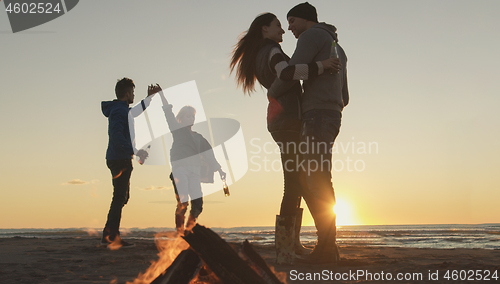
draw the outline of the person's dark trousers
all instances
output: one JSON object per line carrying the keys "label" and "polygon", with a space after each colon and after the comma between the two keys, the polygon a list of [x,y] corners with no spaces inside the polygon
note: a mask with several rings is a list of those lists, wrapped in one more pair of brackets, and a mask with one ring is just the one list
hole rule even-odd
{"label": "person's dark trousers", "polygon": [[112,176],[113,192],[113,196],[108,215],[106,224],[103,233],[103,240],[107,237],[109,241],[113,241],[118,234],[119,236],[119,230],[123,206],[128,202],[130,195],[130,179],[133,168],[131,159],[126,159],[124,160],[107,160],[107,165],[111,172]]}
{"label": "person's dark trousers", "polygon": [[302,193],[302,188],[305,182],[304,170],[297,166],[302,159],[298,149],[300,142],[300,133],[297,131],[273,131],[271,134],[273,138],[280,148],[282,165],[284,177],[284,192],[280,212],[280,216],[295,216],[300,205]]}
{"label": "person's dark trousers", "polygon": [[304,113],[301,134],[302,143],[300,150],[303,154],[306,173],[307,186],[304,193],[304,197],[316,225],[318,237],[318,242],[329,239],[334,241],[336,233],[335,220],[335,216],[332,209],[335,203],[335,196],[332,181],[331,168],[332,170],[332,150],[333,144],[340,130],[341,120],[341,112],[329,110],[312,110]]}
{"label": "person's dark trousers", "polygon": [[[177,205],[175,213],[175,221],[177,230],[184,228],[185,216],[186,210],[187,212],[188,202],[181,202],[177,188],[176,183],[173,176],[172,172],[169,177],[172,181],[177,202]],[[200,197],[191,201],[191,209],[190,214],[193,218],[197,218],[201,213],[203,209],[203,198]]]}

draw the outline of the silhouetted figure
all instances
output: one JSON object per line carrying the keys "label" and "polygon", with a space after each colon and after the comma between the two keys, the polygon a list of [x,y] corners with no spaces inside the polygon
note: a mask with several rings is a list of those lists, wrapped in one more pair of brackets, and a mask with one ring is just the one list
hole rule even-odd
{"label": "silhouetted figure", "polygon": [[238,85],[242,85],[244,92],[249,93],[254,91],[255,77],[267,90],[275,82],[284,85],[282,91],[272,96],[268,95],[267,127],[273,138],[280,147],[282,164],[284,173],[284,192],[280,212],[276,219],[275,239],[276,243],[278,264],[293,263],[294,254],[305,254],[307,250],[301,245],[299,237],[302,215],[300,205],[304,184],[304,173],[297,168],[302,158],[297,149],[300,142],[301,116],[300,106],[302,98],[302,89],[299,80],[307,80],[316,78],[323,73],[325,69],[338,69],[339,61],[334,59],[328,59],[321,61],[310,60],[309,64],[288,65],[289,57],[283,52],[280,46],[284,32],[279,21],[275,15],[270,13],[265,13],[255,18],[246,34],[239,40],[234,50],[230,66],[232,72],[236,67],[236,78]]}
{"label": "silhouetted figure", "polygon": [[[172,172],[170,176],[173,182],[177,201],[177,205],[175,216],[176,229],[179,234],[183,234],[185,228],[189,230],[196,224],[196,220],[203,209],[203,194],[201,188],[201,182],[214,183],[214,172],[218,170],[221,179],[225,180],[226,174],[221,168],[220,164],[216,160],[211,146],[207,140],[199,133],[192,131],[192,127],[194,123],[196,111],[192,106],[183,106],[175,117],[171,106],[167,101],[162,92],[160,92],[165,116],[173,137],[173,143],[170,151],[170,155],[172,167]],[[185,227],[184,228],[185,217],[189,199],[191,199],[191,210]]]}
{"label": "silhouetted figure", "polygon": [[[301,138],[308,146],[305,155],[307,190],[304,195],[317,229],[318,240],[313,252],[300,261],[316,264],[327,263],[337,263],[340,259],[338,248],[336,244],[336,217],[333,211],[335,200],[331,171],[332,167],[332,148],[335,140],[340,130],[342,111],[347,104],[349,99],[346,68],[347,60],[346,54],[339,44],[335,26],[324,23],[318,23],[316,9],[307,2],[294,6],[287,14],[289,28],[298,40],[295,52],[290,60],[289,64],[303,64],[312,61],[323,60],[332,56],[340,58],[341,67],[338,72],[327,72],[314,80],[304,81],[303,86],[304,92],[301,107],[303,118]],[[272,94],[282,92],[284,87],[274,84],[268,91]]]}
{"label": "silhouetted figure", "polygon": [[[103,233],[101,241],[101,246],[107,246],[112,244],[116,247],[134,247],[135,245],[122,240],[119,232],[122,210],[123,206],[128,202],[130,195],[130,179],[133,168],[132,163],[132,158],[134,154],[134,150],[130,133],[128,117],[129,113],[129,105],[133,103],[134,99],[134,91],[135,85],[131,79],[127,78],[123,78],[117,82],[115,89],[116,99],[112,101],[103,101],[101,104],[103,113],[108,119],[108,129],[109,141],[106,156],[106,163],[112,174],[113,196]],[[148,97],[157,92],[157,88],[152,85],[148,87]],[[138,150],[137,155],[142,158],[146,158],[148,154],[143,150]]]}

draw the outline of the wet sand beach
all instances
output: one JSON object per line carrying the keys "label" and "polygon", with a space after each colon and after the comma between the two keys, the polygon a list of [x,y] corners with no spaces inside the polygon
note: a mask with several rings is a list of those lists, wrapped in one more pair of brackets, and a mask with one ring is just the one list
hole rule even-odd
{"label": "wet sand beach", "polygon": [[[275,259],[273,246],[256,246],[256,249],[266,262],[285,278],[288,283],[439,283],[500,283],[500,250],[470,249],[443,249],[383,248],[356,246],[341,247],[342,262],[338,265],[318,265],[298,264],[290,266],[279,266],[274,264]],[[154,242],[147,240],[133,240],[137,247],[113,251],[100,247],[98,237],[90,237],[53,239],[35,238],[23,238],[17,237],[0,239],[0,284],[19,283],[124,283],[133,282],[136,277],[150,266],[152,261],[158,260],[158,249]],[[450,278],[456,276],[457,282],[444,277],[448,270]],[[479,281],[479,276],[484,280],[488,273],[490,281]],[[428,279],[436,276],[438,280],[432,281]],[[498,279],[492,278],[496,270]],[[395,280],[398,276],[403,277],[401,281]],[[460,281],[459,278],[476,280]],[[233,247],[238,247],[240,243],[233,243]],[[393,280],[388,281],[389,273]]]}

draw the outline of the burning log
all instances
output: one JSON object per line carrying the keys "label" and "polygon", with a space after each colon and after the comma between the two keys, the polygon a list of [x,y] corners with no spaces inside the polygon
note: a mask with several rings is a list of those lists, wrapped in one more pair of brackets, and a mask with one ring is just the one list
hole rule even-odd
{"label": "burning log", "polygon": [[[251,267],[242,259],[230,245],[211,230],[197,224],[192,230],[192,232],[183,237],[223,283],[234,284],[282,284],[266,265],[264,260],[254,251],[250,244],[244,245],[244,251],[248,251],[251,256],[247,254],[247,258],[251,259],[257,268],[255,270]],[[261,274],[270,274],[265,276]]]}
{"label": "burning log", "polygon": [[164,274],[162,274],[155,279],[151,284],[170,284],[189,283],[196,275],[202,266],[202,262],[198,255],[194,251],[190,249],[186,249],[180,253],[171,265],[167,269]]}
{"label": "burning log", "polygon": [[[244,284],[282,284],[249,242],[245,241],[238,253],[230,245],[211,230],[200,225],[196,225],[191,232],[186,231],[187,235],[183,237],[191,247],[181,252],[163,274],[157,277],[151,284],[170,284],[207,283]],[[201,267],[204,261],[205,266]]]}
{"label": "burning log", "polygon": [[255,267],[256,272],[263,278],[266,280],[266,283],[275,284],[282,284],[282,283],[271,270],[267,265],[264,259],[258,254],[250,243],[246,239],[242,246],[242,253],[253,263],[253,267]]}

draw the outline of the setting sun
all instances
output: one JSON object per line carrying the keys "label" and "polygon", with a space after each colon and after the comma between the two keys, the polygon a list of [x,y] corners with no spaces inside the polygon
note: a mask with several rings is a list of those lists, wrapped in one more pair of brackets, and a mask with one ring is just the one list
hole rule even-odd
{"label": "setting sun", "polygon": [[352,225],[356,224],[356,221],[354,220],[352,206],[351,208],[350,204],[341,199],[337,199],[335,204],[333,208],[333,211],[337,214],[336,219],[337,225]]}

